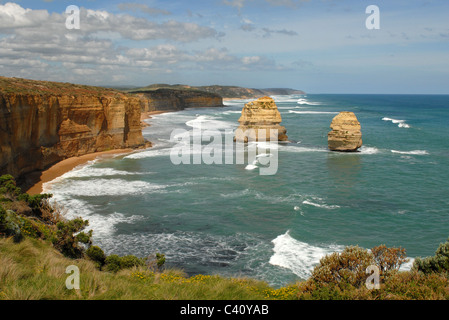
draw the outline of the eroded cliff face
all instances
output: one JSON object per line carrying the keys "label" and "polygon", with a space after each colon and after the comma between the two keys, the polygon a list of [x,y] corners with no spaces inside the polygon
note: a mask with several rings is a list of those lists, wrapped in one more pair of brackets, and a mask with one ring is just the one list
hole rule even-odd
{"label": "eroded cliff face", "polygon": [[242,110],[242,114],[238,121],[240,124],[236,131],[235,140],[243,142],[254,141],[287,141],[286,128],[279,124],[283,121],[273,98],[267,97],[263,97],[254,101],[247,103]]}
{"label": "eroded cliff face", "polygon": [[42,170],[65,158],[114,149],[133,148],[143,147],[148,145],[143,138],[140,123],[141,107],[141,99],[110,90],[92,90],[84,86],[79,86],[18,79],[2,78],[0,82],[1,86],[0,95],[0,174],[8,173],[18,177],[36,170]]}
{"label": "eroded cliff face", "polygon": [[140,97],[142,106],[142,112],[161,111],[178,111],[187,108],[200,108],[219,107],[223,107],[223,98],[216,94],[192,90],[170,89],[156,89],[158,90],[139,91],[133,92],[136,96]]}
{"label": "eroded cliff face", "polygon": [[144,140],[142,133],[141,118],[142,112],[159,111],[175,111],[187,108],[214,107],[223,107],[223,100],[219,95],[195,90],[161,89],[137,93],[125,93],[110,89],[64,83],[0,77],[0,174],[10,173],[19,179],[28,173],[43,170],[64,159],[91,153],[117,149],[150,147],[151,143]]}
{"label": "eroded cliff face", "polygon": [[332,131],[328,133],[328,146],[330,150],[334,151],[349,152],[353,152],[358,150],[362,145],[362,139],[361,126],[356,116],[353,112],[343,111],[333,118],[333,120],[330,126]]}

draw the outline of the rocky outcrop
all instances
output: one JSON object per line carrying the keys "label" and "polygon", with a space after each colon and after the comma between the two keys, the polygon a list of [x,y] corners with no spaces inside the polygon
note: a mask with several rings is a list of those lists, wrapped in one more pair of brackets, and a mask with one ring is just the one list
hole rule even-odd
{"label": "rocky outcrop", "polygon": [[328,133],[328,145],[329,149],[333,151],[352,152],[357,151],[362,145],[362,139],[361,126],[355,114],[351,112],[344,111],[335,116],[330,126],[332,131]]}
{"label": "rocky outcrop", "polygon": [[243,142],[254,141],[287,141],[286,128],[280,125],[282,119],[274,100],[269,97],[263,97],[254,101],[247,103],[242,110],[242,114],[239,120],[240,126],[236,129],[235,141]]}
{"label": "rocky outcrop", "polygon": [[0,174],[8,173],[18,177],[36,170],[42,170],[61,160],[71,157],[91,153],[116,149],[145,147],[149,144],[143,138],[140,124],[141,108],[141,102],[139,98],[108,89],[59,83],[0,77]]}
{"label": "rocky outcrop", "polygon": [[163,111],[176,111],[183,110],[187,108],[199,108],[220,107],[224,107],[222,97],[216,94],[193,90],[171,89],[158,89],[154,90],[133,91],[131,92],[141,98],[142,112]]}

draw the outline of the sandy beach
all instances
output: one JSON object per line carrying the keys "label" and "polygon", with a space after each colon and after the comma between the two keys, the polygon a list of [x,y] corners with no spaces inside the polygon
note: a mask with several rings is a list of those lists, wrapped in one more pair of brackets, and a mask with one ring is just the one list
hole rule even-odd
{"label": "sandy beach", "polygon": [[[113,157],[119,154],[125,154],[130,153],[134,151],[134,149],[117,149],[113,150],[94,153],[83,155],[78,157],[74,157],[63,160],[57,163],[48,169],[42,172],[39,178],[39,181],[26,191],[28,194],[32,195],[39,194],[43,192],[43,184],[47,182],[51,181],[64,174],[72,170],[78,166],[82,165],[90,161],[100,158],[108,158]],[[141,116],[141,120],[144,124],[144,120],[151,118],[151,115],[154,115],[164,113],[169,111],[154,111],[150,112],[143,112]]]}
{"label": "sandy beach", "polygon": [[105,158],[112,157],[118,154],[124,154],[129,153],[133,151],[133,149],[119,149],[117,150],[113,150],[88,154],[82,156],[69,158],[61,161],[57,163],[48,169],[42,172],[39,180],[36,184],[26,191],[28,194],[33,195],[42,193],[43,189],[43,184],[47,182],[51,181],[80,165],[87,163],[89,161],[94,160],[98,158]]}

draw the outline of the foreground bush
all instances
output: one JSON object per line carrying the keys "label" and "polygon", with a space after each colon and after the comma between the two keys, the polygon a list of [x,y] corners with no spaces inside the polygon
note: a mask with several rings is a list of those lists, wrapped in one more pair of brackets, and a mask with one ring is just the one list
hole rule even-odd
{"label": "foreground bush", "polygon": [[[298,285],[298,298],[310,300],[337,300],[360,299],[379,299],[386,296],[384,291],[388,288],[387,284],[393,285],[403,263],[407,262],[405,249],[401,248],[389,248],[384,245],[380,245],[369,250],[354,246],[347,247],[340,253],[333,253],[322,258],[319,263],[313,270],[310,278]],[[371,290],[367,288],[366,283],[368,278],[367,269],[370,266],[376,266],[379,271],[379,280],[383,281],[381,289]]]}
{"label": "foreground bush", "polygon": [[436,251],[434,256],[430,257],[422,258],[416,258],[414,262],[413,268],[426,274],[434,272],[440,273],[443,272],[449,272],[449,239],[444,243],[440,244]]}

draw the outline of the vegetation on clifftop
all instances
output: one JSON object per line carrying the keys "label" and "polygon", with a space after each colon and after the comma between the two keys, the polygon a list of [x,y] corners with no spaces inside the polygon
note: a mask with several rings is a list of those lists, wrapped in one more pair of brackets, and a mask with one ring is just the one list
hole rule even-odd
{"label": "vegetation on clifftop", "polygon": [[[22,192],[10,175],[0,176],[0,300],[45,299],[57,300],[68,299],[88,299],[129,300],[145,299],[162,300],[174,299],[191,300],[264,300],[350,300],[359,299],[368,300],[405,299],[415,300],[426,299],[449,299],[449,240],[439,246],[434,256],[416,260],[411,271],[398,271],[402,264],[407,261],[405,249],[401,248],[391,248],[381,245],[368,250],[355,246],[346,247],[342,252],[337,252],[323,257],[313,271],[309,279],[276,289],[261,281],[243,278],[227,278],[216,275],[199,275],[188,277],[180,270],[164,268],[165,256],[159,253],[149,257],[106,255],[101,248],[92,244],[92,230],[86,231],[89,222],[80,218],[69,220],[64,217],[64,210],[48,202],[52,195],[46,194],[31,196]],[[66,287],[66,267],[76,265],[80,271],[80,290],[71,290]],[[380,289],[369,289],[366,285],[366,267],[376,265],[380,273]]]}
{"label": "vegetation on clifftop", "polygon": [[304,94],[304,91],[299,90],[284,88],[260,89],[238,87],[236,86],[222,86],[218,85],[202,86],[193,86],[177,84],[173,85],[165,84],[154,84],[141,88],[137,88],[124,90],[130,92],[138,92],[153,91],[163,89],[191,91],[206,92],[212,94],[216,94],[224,98],[231,99],[229,98],[238,99],[247,99],[258,98],[263,96],[272,95]]}
{"label": "vegetation on clifftop", "polygon": [[45,95],[56,95],[91,96],[109,96],[122,95],[124,94],[116,90],[100,87],[58,82],[46,81],[40,81],[27,79],[2,77],[0,75],[0,94],[22,94]]}

